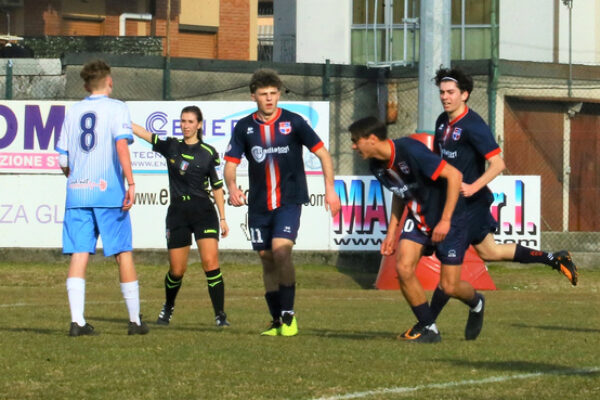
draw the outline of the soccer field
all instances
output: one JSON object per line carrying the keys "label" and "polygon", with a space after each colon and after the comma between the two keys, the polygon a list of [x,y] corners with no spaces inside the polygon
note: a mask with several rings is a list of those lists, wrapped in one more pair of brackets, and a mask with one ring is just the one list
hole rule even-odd
{"label": "soccer field", "polygon": [[582,270],[579,286],[572,288],[565,278],[545,267],[490,266],[491,274],[499,290],[486,293],[487,303],[484,331],[476,341],[466,342],[463,337],[468,308],[452,299],[438,320],[443,342],[432,345],[398,342],[395,336],[415,322],[400,292],[364,289],[376,276],[344,274],[329,266],[298,266],[297,312],[300,334],[294,338],[258,336],[269,320],[263,294],[260,266],[222,265],[226,287],[226,307],[232,327],[221,330],[216,329],[201,267],[194,263],[187,272],[170,327],[157,327],[154,322],[163,302],[163,280],[167,265],[138,265],[141,287],[142,312],[152,328],[148,336],[127,336],[126,309],[119,290],[116,265],[109,261],[92,263],[88,269],[86,317],[101,335],[96,337],[67,337],[70,318],[65,287],[67,264],[0,264],[2,279],[0,288],[1,330],[0,399],[388,399],[434,398],[446,399],[600,399],[600,270]]}

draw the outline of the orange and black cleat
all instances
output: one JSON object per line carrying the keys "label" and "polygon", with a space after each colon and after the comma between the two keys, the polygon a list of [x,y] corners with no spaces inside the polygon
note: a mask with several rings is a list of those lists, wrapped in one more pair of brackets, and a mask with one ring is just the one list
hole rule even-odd
{"label": "orange and black cleat", "polygon": [[552,268],[557,270],[565,276],[570,281],[573,286],[576,286],[578,281],[578,274],[576,265],[572,261],[571,253],[565,250],[561,250],[561,251],[554,253],[553,256],[556,262],[555,266]]}
{"label": "orange and black cleat", "polygon": [[441,336],[434,324],[426,326],[421,325],[417,323],[417,324],[403,333],[398,336],[397,339],[409,342],[422,343],[436,343],[441,341]]}

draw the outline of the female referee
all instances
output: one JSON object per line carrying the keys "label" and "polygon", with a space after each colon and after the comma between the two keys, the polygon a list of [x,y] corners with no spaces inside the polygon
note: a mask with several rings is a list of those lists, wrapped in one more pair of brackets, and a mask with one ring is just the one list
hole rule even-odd
{"label": "female referee", "polygon": [[[181,128],[184,140],[169,137],[162,139],[136,124],[132,124],[134,134],[152,144],[152,149],[165,157],[168,171],[170,192],[170,203],[166,219],[166,235],[170,266],[164,282],[166,295],[166,300],[157,320],[157,325],[169,325],[174,310],[175,300],[187,268],[188,257],[191,245],[191,235],[194,234],[207,280],[209,293],[214,310],[216,325],[220,327],[229,326],[224,309],[224,284],[218,261],[218,247],[219,229],[222,237],[226,237],[229,229],[225,219],[223,181],[216,171],[221,169],[219,155],[215,149],[202,141],[202,112],[197,106],[186,106],[181,113]],[[211,187],[220,218],[218,217],[209,195]]]}

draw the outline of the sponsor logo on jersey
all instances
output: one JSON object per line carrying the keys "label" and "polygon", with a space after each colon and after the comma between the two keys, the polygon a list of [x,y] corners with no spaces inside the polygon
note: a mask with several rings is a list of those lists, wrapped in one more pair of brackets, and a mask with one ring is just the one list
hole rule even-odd
{"label": "sponsor logo on jersey", "polygon": [[284,121],[279,123],[279,130],[281,134],[286,135],[290,134],[292,130],[291,126],[291,122],[287,121]]}
{"label": "sponsor logo on jersey", "polygon": [[401,161],[398,165],[401,172],[406,175],[410,174],[410,169],[408,165],[405,161]]}
{"label": "sponsor logo on jersey", "polygon": [[454,141],[458,141],[460,139],[461,135],[462,129],[457,127],[458,128],[455,128],[452,134],[452,137]]}
{"label": "sponsor logo on jersey", "polygon": [[259,163],[263,162],[268,154],[287,154],[289,151],[289,146],[270,147],[265,149],[260,146],[254,146],[251,150],[251,154],[256,162]]}
{"label": "sponsor logo on jersey", "polygon": [[457,158],[457,151],[450,151],[442,148],[441,151],[443,158],[453,159]]}
{"label": "sponsor logo on jersey", "polygon": [[231,151],[232,147],[231,143],[229,143],[227,147],[226,152],[227,152]]}
{"label": "sponsor logo on jersey", "polygon": [[291,227],[289,226],[285,226],[283,230],[285,234],[286,233],[291,233]]}
{"label": "sponsor logo on jersey", "polygon": [[247,135],[253,134],[254,132],[254,131],[253,127],[249,126],[247,129]]}

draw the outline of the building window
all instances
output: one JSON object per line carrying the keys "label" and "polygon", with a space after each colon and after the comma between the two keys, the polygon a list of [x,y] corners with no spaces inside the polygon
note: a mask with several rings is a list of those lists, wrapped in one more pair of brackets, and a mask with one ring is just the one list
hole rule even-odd
{"label": "building window", "polygon": [[[408,65],[418,60],[420,0],[353,0],[353,20],[351,28],[352,58],[352,64],[375,65],[401,64]],[[492,2],[497,0],[451,0],[451,59],[486,59],[491,57],[491,28],[490,19]]]}
{"label": "building window", "polygon": [[273,22],[273,1],[258,1],[258,42],[257,61],[272,61],[273,57],[273,43],[274,39]]}

